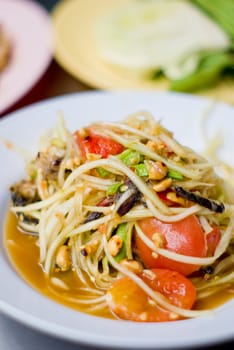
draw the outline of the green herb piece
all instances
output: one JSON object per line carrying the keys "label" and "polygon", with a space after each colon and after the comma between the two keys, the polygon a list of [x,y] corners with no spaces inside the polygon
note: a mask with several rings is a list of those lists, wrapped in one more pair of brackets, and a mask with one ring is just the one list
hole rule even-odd
{"label": "green herb piece", "polygon": [[122,193],[128,190],[128,186],[124,184],[120,186],[119,191]]}
{"label": "green herb piece", "polygon": [[111,173],[105,169],[101,167],[97,167],[99,168],[96,168],[96,170],[101,177],[105,177],[109,175]]}
{"label": "green herb piece", "polygon": [[143,157],[139,152],[129,149],[126,150],[122,152],[122,153],[118,155],[118,158],[127,166],[132,166],[138,164],[142,161],[143,161]]}
{"label": "green herb piece", "polygon": [[107,196],[110,196],[115,194],[119,189],[122,184],[121,182],[117,182],[109,186],[106,192]]}
{"label": "green herb piece", "polygon": [[167,177],[177,180],[183,180],[183,174],[180,173],[180,172],[170,169],[169,168],[167,175]]}
{"label": "green herb piece", "polygon": [[119,252],[115,257],[115,259],[118,263],[119,262],[125,258],[126,258],[126,250],[127,232],[127,224],[125,223],[123,223],[119,225],[117,229],[116,234],[117,235],[122,239],[122,246]]}
{"label": "green herb piece", "polygon": [[149,175],[149,173],[147,167],[144,163],[141,163],[134,166],[134,167],[138,176],[143,177],[145,177]]}

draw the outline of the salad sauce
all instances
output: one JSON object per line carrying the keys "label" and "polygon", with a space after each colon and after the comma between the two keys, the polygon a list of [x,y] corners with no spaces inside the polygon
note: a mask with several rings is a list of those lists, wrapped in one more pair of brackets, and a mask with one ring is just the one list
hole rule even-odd
{"label": "salad sauce", "polygon": [[[9,258],[17,273],[31,286],[41,293],[57,302],[82,312],[88,312],[85,306],[78,304],[74,301],[77,297],[80,297],[79,292],[81,285],[74,271],[53,273],[51,277],[60,279],[69,287],[67,290],[56,285],[45,275],[42,268],[38,262],[39,260],[39,249],[37,245],[37,238],[23,233],[18,230],[16,217],[10,212],[6,220],[5,245]],[[195,309],[212,309],[224,303],[234,297],[234,286],[217,293],[216,294],[196,303]],[[97,316],[110,318],[114,317],[111,312],[107,311],[91,312]],[[82,290],[82,294],[85,299],[85,294]]]}

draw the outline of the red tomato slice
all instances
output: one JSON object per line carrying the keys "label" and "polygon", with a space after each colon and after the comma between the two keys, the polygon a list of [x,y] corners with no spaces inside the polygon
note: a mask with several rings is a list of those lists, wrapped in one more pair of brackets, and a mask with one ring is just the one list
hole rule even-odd
{"label": "red tomato slice", "polygon": [[213,227],[213,230],[209,233],[206,235],[207,247],[207,256],[213,256],[217,246],[220,240],[221,236],[221,235],[220,231],[218,227]]}
{"label": "red tomato slice", "polygon": [[[166,223],[154,218],[144,219],[139,221],[139,225],[144,233],[151,239],[154,234],[157,233],[161,234],[164,238],[165,242],[163,248],[176,253],[189,256],[200,257],[205,257],[207,252],[206,239],[200,223],[195,215],[192,215],[174,223]],[[145,243],[136,234],[136,244],[139,256],[147,268],[165,268],[177,271],[185,275],[189,275],[200,268],[201,266],[173,261],[174,260],[158,255],[157,257],[153,257],[151,249],[147,247]]]}
{"label": "red tomato slice", "polygon": [[[107,301],[111,311],[120,318],[139,322],[161,322],[177,320],[183,318],[182,317],[164,309],[157,305],[137,284],[128,277],[124,277],[114,282],[107,294]],[[187,309],[191,309],[196,299],[196,291],[191,281],[184,276],[175,271],[160,269],[151,269],[149,274],[144,272],[139,275],[140,278],[154,290],[159,292],[169,299],[169,300],[173,305]]]}
{"label": "red tomato slice", "polygon": [[125,149],[122,145],[115,141],[107,137],[102,136],[98,134],[96,134],[89,130],[89,136],[85,138],[82,138],[78,130],[75,134],[75,139],[80,149],[83,156],[86,157],[87,153],[92,153],[100,155],[102,158],[106,158],[110,155],[115,155],[120,153]]}

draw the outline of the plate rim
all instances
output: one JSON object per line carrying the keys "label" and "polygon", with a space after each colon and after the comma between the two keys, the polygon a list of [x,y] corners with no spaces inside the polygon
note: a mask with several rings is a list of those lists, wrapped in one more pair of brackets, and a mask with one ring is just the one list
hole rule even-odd
{"label": "plate rim", "polygon": [[[13,6],[19,7],[23,10],[30,10],[33,15],[38,17],[39,21],[43,22],[43,26],[47,26],[46,30],[48,35],[50,42],[50,46],[47,45],[44,50],[44,59],[42,63],[40,61],[40,69],[36,73],[30,80],[25,87],[18,91],[10,98],[6,102],[5,100],[2,106],[0,103],[0,117],[5,115],[9,110],[23,98],[33,89],[43,76],[48,68],[52,60],[54,49],[53,41],[52,36],[52,22],[49,13],[43,5],[38,2],[33,1],[29,0],[11,0],[11,3],[3,0],[0,0],[0,7],[1,5],[1,1],[5,8],[9,8],[9,11]],[[11,67],[9,62],[9,67],[7,66],[3,69],[2,74],[4,78],[11,72]],[[12,35],[12,41],[14,42],[15,38],[16,28]],[[16,14],[20,17],[20,12]],[[9,23],[8,18],[5,23]],[[13,51],[14,49],[14,43],[13,45]]]}

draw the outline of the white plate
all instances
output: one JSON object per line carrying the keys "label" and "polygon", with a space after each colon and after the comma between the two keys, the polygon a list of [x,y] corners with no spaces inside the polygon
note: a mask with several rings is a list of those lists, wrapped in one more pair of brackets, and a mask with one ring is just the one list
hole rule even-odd
{"label": "white plate", "polygon": [[[50,300],[37,292],[23,281],[17,274],[10,264],[3,246],[3,225],[6,208],[9,197],[8,188],[11,183],[21,178],[24,167],[22,160],[0,142],[0,149],[1,168],[0,177],[0,210],[1,230],[0,253],[0,279],[1,283],[0,294],[0,310],[17,320],[29,326],[58,337],[74,341],[80,344],[100,347],[138,349],[186,348],[217,343],[233,339],[234,329],[233,317],[234,309],[234,299],[218,308],[213,317],[186,320],[167,323],[147,324],[104,319],[84,314],[62,306]],[[200,117],[206,108],[210,105],[210,101],[188,95],[178,94],[139,92],[118,92],[114,93],[92,92],[91,93],[75,94],[57,98],[27,107],[12,114],[0,121],[0,141],[9,140],[20,147],[30,150],[35,149],[40,135],[47,129],[55,125],[57,111],[63,110],[68,126],[72,131],[96,119],[101,120],[119,120],[131,112],[144,109],[151,111],[158,118],[162,119],[164,125],[174,131],[176,138],[200,152],[204,147],[200,127]],[[228,150],[234,149],[234,136],[234,108],[223,104],[217,104],[212,113],[209,130],[210,135],[221,129],[224,134],[225,144],[223,148],[223,156],[228,156]]]}
{"label": "white plate", "polygon": [[52,36],[51,23],[49,15],[44,8],[35,2],[26,0],[0,0],[0,23],[5,33],[11,42],[12,48],[11,58],[8,65],[0,74],[0,115],[26,94],[35,84],[43,74],[51,61],[53,48],[52,41]]}

